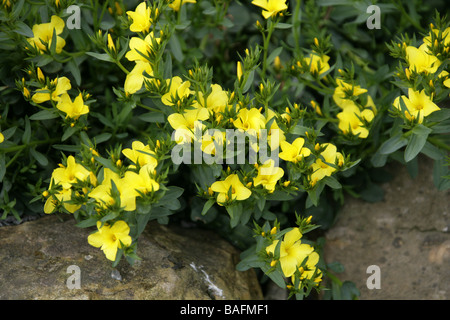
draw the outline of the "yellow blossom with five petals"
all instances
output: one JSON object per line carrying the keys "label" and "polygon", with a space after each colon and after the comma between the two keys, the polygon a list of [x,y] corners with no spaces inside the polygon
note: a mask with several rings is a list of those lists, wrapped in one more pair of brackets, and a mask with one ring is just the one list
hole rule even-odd
{"label": "yellow blossom with five petals", "polygon": [[115,261],[118,249],[122,248],[122,244],[125,246],[130,246],[132,242],[132,239],[129,235],[130,229],[128,225],[125,221],[120,220],[111,225],[109,224],[102,224],[99,220],[97,223],[97,227],[98,231],[88,236],[88,243],[93,246],[99,248],[103,251],[105,255],[108,260]]}

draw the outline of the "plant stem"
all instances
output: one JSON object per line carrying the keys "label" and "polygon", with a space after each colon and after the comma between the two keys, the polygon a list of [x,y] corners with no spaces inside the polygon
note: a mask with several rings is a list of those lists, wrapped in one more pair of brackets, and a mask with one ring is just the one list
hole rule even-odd
{"label": "plant stem", "polygon": [[271,36],[273,32],[277,22],[273,22],[271,17],[268,21],[268,32],[266,37],[263,33],[263,37],[264,44],[263,51],[263,64],[262,68],[261,79],[264,79],[267,67],[267,61],[268,49],[270,41]]}

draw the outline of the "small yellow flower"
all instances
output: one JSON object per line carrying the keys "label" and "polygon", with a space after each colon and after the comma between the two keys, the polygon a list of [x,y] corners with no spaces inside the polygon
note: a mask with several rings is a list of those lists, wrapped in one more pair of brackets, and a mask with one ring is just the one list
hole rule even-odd
{"label": "small yellow flower", "polygon": [[77,183],[77,181],[85,181],[90,178],[91,183],[96,184],[96,179],[94,175],[82,165],[76,162],[75,158],[72,156],[67,157],[67,167],[62,166],[62,167],[54,169],[52,176],[52,182],[56,184],[61,184],[64,189],[70,189],[74,183]]}
{"label": "small yellow flower", "polygon": [[150,64],[145,61],[137,60],[134,68],[127,74],[124,85],[124,91],[129,94],[133,94],[140,90],[143,85],[145,80],[152,81],[152,78],[146,77],[144,74],[144,72],[150,76],[153,76],[153,70]]}
{"label": "small yellow flower", "polygon": [[116,187],[119,194],[119,199],[121,208],[126,211],[134,211],[136,208],[136,197],[140,195],[138,194],[132,185],[130,185],[129,181],[123,178],[121,179],[118,174],[107,168],[104,168],[104,178],[101,184],[96,187],[89,193],[89,197],[94,198],[101,209],[102,208],[106,208],[113,205],[117,204],[112,196],[112,182]]}
{"label": "small yellow flower", "polygon": [[190,89],[189,90],[190,85],[190,81],[184,81],[178,76],[176,76],[171,79],[166,79],[167,85],[170,85],[169,90],[168,92],[161,97],[161,101],[166,105],[171,106],[175,104],[176,100],[173,100],[177,98],[180,99],[187,97],[192,93]]}
{"label": "small yellow flower", "polygon": [[0,143],[3,143],[5,139],[3,134],[0,132]]}
{"label": "small yellow flower", "polygon": [[300,161],[305,157],[310,156],[311,152],[308,148],[304,147],[305,140],[300,137],[296,139],[291,143],[290,143],[286,141],[282,141],[280,145],[282,151],[279,155],[280,158],[286,161],[296,163]]}
{"label": "small yellow flower", "polygon": [[254,108],[248,109],[244,108],[239,111],[237,118],[233,123],[237,129],[241,129],[245,131],[251,130],[255,130],[255,133],[259,133],[259,129],[265,128],[266,120],[264,116],[260,112],[258,109]]}
{"label": "small yellow flower", "polygon": [[317,52],[312,52],[310,55],[304,58],[304,61],[309,67],[310,72],[313,74],[321,75],[330,69],[330,66],[328,62],[330,58],[330,57],[324,54],[320,56]]}
{"label": "small yellow flower", "polygon": [[254,186],[262,185],[267,191],[272,192],[275,190],[276,183],[282,178],[284,174],[284,170],[282,168],[274,166],[274,160],[268,159],[263,165],[258,167],[258,175],[253,180]]}
{"label": "small yellow flower", "polygon": [[175,128],[175,140],[178,143],[190,142],[194,136],[195,130],[197,127],[202,129],[206,126],[200,122],[209,119],[209,113],[208,109],[201,107],[198,108],[190,109],[185,110],[183,113],[174,113],[168,116],[168,121],[174,130]]}
{"label": "small yellow flower", "polygon": [[61,98],[57,105],[57,109],[58,109],[66,113],[66,118],[70,118],[76,120],[82,115],[89,113],[89,108],[86,104],[85,106],[83,100],[82,93],[78,93],[80,94],[75,98],[73,102],[72,101],[70,97],[67,93],[61,95]]}
{"label": "small yellow flower", "polygon": [[358,85],[354,85],[346,82],[341,79],[336,79],[337,86],[334,91],[333,98],[336,104],[343,109],[346,107],[344,106],[349,104],[349,103],[353,104],[355,103],[351,100],[347,99],[347,94],[351,96],[358,96],[367,92],[367,89],[363,88],[362,88]]}
{"label": "small yellow flower", "polygon": [[[251,191],[243,185],[239,178],[237,174],[231,174],[223,181],[218,181],[214,182],[211,186],[211,190],[219,193],[217,197],[217,204],[222,205],[228,201],[241,200],[248,199],[251,195]],[[231,192],[231,200],[228,196],[229,192]]]}
{"label": "small yellow flower", "polygon": [[262,8],[263,9],[262,14],[265,19],[267,19],[278,14],[279,13],[287,9],[288,7],[286,3],[286,0],[252,0],[252,4]]}
{"label": "small yellow flower", "polygon": [[146,165],[152,165],[153,169],[157,167],[158,162],[155,156],[155,152],[151,150],[149,145],[145,145],[140,141],[133,141],[131,149],[127,148],[122,150],[123,155],[124,155],[136,165],[142,167]]}
{"label": "small yellow flower", "polygon": [[336,146],[330,143],[320,144],[320,148],[324,148],[320,155],[322,156],[324,160],[320,158],[316,159],[315,163],[311,164],[313,171],[311,177],[311,181],[314,181],[314,185],[318,181],[322,179],[326,176],[331,176],[331,174],[337,170],[334,166],[336,162],[340,163],[343,162],[343,157],[341,153],[337,152]]}
{"label": "small yellow flower", "polygon": [[[298,267],[308,255],[312,253],[313,249],[310,245],[301,243],[301,239],[302,235],[299,228],[294,228],[285,234],[283,240],[280,245],[280,255],[279,259],[283,273],[285,277],[289,277],[293,275]],[[276,240],[265,249],[267,253],[275,254],[275,250],[280,240]]]}
{"label": "small yellow flower", "polygon": [[427,74],[436,72],[441,63],[439,59],[427,51],[427,44],[423,44],[418,48],[409,45],[406,49],[406,54],[407,60],[409,64],[409,69],[418,73],[423,73]]}
{"label": "small yellow flower", "polygon": [[61,53],[62,49],[65,45],[65,40],[59,36],[63,31],[65,25],[64,20],[57,16],[53,15],[49,23],[35,24],[32,29],[33,33],[33,38],[28,38],[27,40],[30,44],[35,46],[42,53],[47,51],[47,48],[50,48],[52,44],[53,33],[54,29],[56,34],[56,53]]}
{"label": "small yellow flower", "polygon": [[131,171],[126,171],[124,178],[126,182],[136,190],[144,194],[148,194],[159,190],[160,186],[158,182],[152,177],[154,170],[154,165],[150,163],[145,165],[139,170],[139,174]]}
{"label": "small yellow flower", "polygon": [[409,87],[408,92],[408,97],[404,96],[398,97],[394,100],[393,104],[398,110],[402,110],[400,103],[400,98],[402,98],[404,102],[407,109],[405,112],[405,116],[410,120],[418,119],[418,123],[423,123],[423,118],[436,111],[441,109],[434,103],[430,97],[426,95],[425,90],[420,91],[415,91]]}
{"label": "small yellow flower", "polygon": [[57,102],[61,100],[60,96],[72,88],[71,87],[70,80],[65,77],[60,77],[62,78],[57,78],[52,81],[53,84],[56,84],[54,89],[50,92],[49,88],[46,85],[44,88],[36,90],[36,93],[32,96],[32,101],[39,104],[51,100]]}
{"label": "small yellow flower", "polygon": [[361,119],[365,119],[368,123],[372,121],[374,117],[373,111],[369,109],[365,109],[361,112],[357,106],[353,106],[344,109],[344,110],[336,115],[339,120],[339,128],[344,134],[349,133],[355,135],[359,134],[358,138],[367,138],[369,131],[364,125]]}
{"label": "small yellow flower", "polygon": [[155,51],[154,45],[160,43],[161,39],[155,37],[153,32],[150,32],[143,40],[139,37],[133,37],[130,39],[129,46],[130,50],[126,53],[125,57],[131,61],[136,61],[141,60],[139,61],[150,62],[147,58]]}
{"label": "small yellow flower", "polygon": [[130,26],[130,31],[135,32],[148,32],[152,24],[151,15],[151,8],[146,6],[146,1],[142,2],[136,7],[135,11],[127,11],[126,13],[133,21],[133,22]]}
{"label": "small yellow flower", "polygon": [[169,6],[171,8],[175,11],[179,11],[182,5],[184,5],[186,3],[196,3],[196,0],[172,0],[174,1],[170,3]]}
{"label": "small yellow flower", "polygon": [[103,251],[105,255],[108,260],[115,261],[118,249],[122,248],[122,244],[125,246],[130,246],[132,242],[132,239],[129,235],[130,229],[126,222],[121,220],[116,222],[112,225],[108,224],[101,225],[103,224],[99,221],[97,223],[97,227],[98,231],[88,236],[88,243],[93,246],[99,248]]}

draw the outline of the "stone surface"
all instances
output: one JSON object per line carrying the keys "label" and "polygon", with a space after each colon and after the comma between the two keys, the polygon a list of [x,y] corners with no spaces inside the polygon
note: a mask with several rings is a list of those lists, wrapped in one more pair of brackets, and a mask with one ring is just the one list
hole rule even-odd
{"label": "stone surface", "polygon": [[[432,179],[433,162],[421,157],[419,164],[419,174],[414,180],[401,164],[390,164],[387,169],[393,173],[394,179],[382,185],[385,192],[385,198],[383,202],[371,203],[348,197],[338,217],[337,223],[326,233],[325,258],[327,262],[339,261],[346,268],[343,273],[337,274],[340,279],[352,281],[360,291],[360,299],[392,299],[403,300],[434,299],[450,299],[450,190],[438,191],[434,186]],[[372,272],[367,274],[367,268],[372,265],[380,267],[381,289],[368,289],[366,283]]]}
{"label": "stone surface", "polygon": [[[237,272],[234,267],[239,261],[239,251],[213,233],[203,230],[163,226],[156,223],[148,225],[141,237],[138,246],[138,255],[143,259],[131,266],[123,259],[115,269],[100,250],[87,244],[87,237],[94,229],[82,229],[75,226],[75,221],[70,217],[63,220],[55,216],[47,216],[37,220],[28,222],[15,226],[0,227],[0,299],[16,299],[20,300],[39,299],[91,299],[111,300],[115,299],[152,300],[178,300],[185,299],[200,300],[223,299],[230,300],[263,299],[259,283],[253,270],[246,272]],[[69,289],[68,285],[76,285],[74,278],[78,270],[80,275],[80,288]]]}

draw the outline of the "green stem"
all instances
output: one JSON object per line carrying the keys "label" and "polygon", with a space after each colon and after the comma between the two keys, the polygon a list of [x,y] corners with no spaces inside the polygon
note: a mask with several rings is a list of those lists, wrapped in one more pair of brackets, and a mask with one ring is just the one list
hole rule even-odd
{"label": "green stem", "polygon": [[268,21],[268,32],[266,37],[263,33],[263,37],[264,42],[263,53],[263,64],[261,76],[261,79],[264,79],[265,77],[267,66],[267,62],[268,48],[270,43],[270,39],[275,28],[277,22],[273,22],[271,17]]}
{"label": "green stem", "polygon": [[130,72],[123,66],[119,60],[115,60],[116,65],[125,73],[128,75]]}
{"label": "green stem", "polygon": [[301,25],[299,19],[301,3],[301,0],[297,0],[293,18],[293,33],[295,49],[295,54],[296,56],[300,54],[300,50],[299,35],[301,32]]}
{"label": "green stem", "polygon": [[20,152],[27,147],[30,147],[42,144],[48,144],[59,141],[57,140],[59,139],[49,139],[45,140],[40,140],[31,142],[27,144],[20,145],[14,146],[7,148],[3,148],[5,149],[0,148],[0,149],[2,152],[3,153],[15,152],[20,151]]}
{"label": "green stem", "polygon": [[447,144],[441,140],[437,138],[433,137],[428,137],[428,141],[437,147],[444,149],[448,151],[450,151],[450,145]]}
{"label": "green stem", "polygon": [[162,111],[158,109],[153,108],[145,105],[139,102],[136,103],[136,104],[141,107],[150,111],[158,112],[162,113]]}

